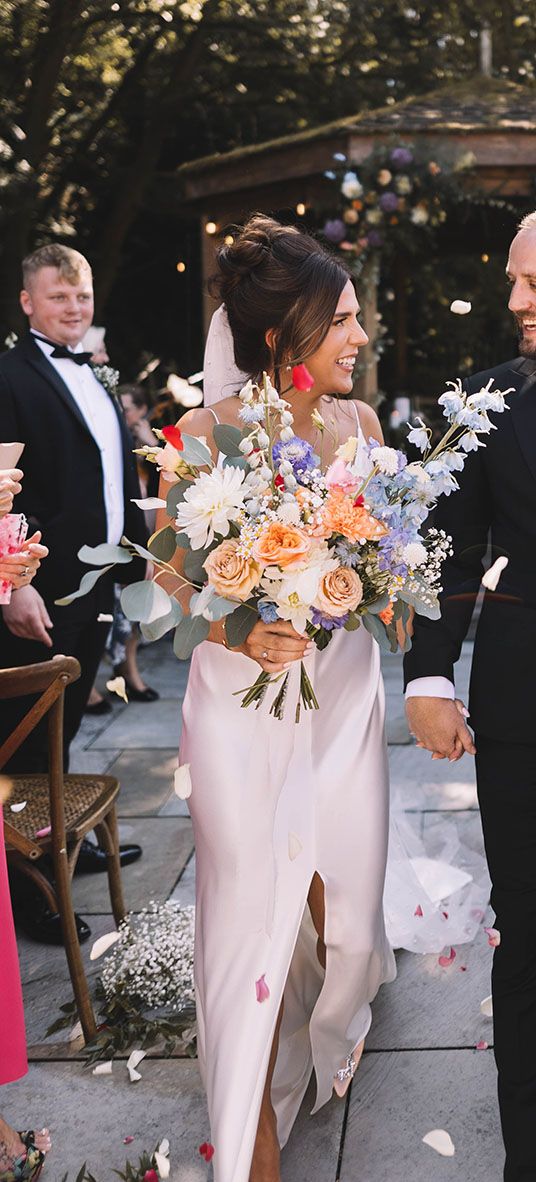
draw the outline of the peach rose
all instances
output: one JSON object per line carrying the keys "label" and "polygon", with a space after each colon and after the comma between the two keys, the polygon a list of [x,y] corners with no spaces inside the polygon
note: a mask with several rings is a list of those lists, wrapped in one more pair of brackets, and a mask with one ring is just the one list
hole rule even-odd
{"label": "peach rose", "polygon": [[340,566],[325,574],[321,580],[315,601],[315,605],[322,614],[334,617],[340,617],[358,608],[363,596],[363,588],[361,580],[356,571],[350,568]]}
{"label": "peach rose", "polygon": [[249,596],[253,588],[259,583],[261,576],[261,568],[252,558],[246,558],[238,553],[239,543],[237,539],[228,539],[224,541],[209,554],[203,565],[208,575],[208,580],[219,595],[229,598],[245,601]]}
{"label": "peach rose", "polygon": [[278,566],[283,569],[296,564],[305,559],[311,546],[311,539],[298,527],[273,520],[262,532],[254,544],[253,549],[253,555],[255,560],[264,566]]}
{"label": "peach rose", "polygon": [[362,540],[378,540],[387,534],[387,528],[372,516],[363,506],[355,505],[353,499],[338,489],[333,489],[328,496],[323,507],[321,515],[324,537],[332,533],[339,533],[350,541],[355,542]]}

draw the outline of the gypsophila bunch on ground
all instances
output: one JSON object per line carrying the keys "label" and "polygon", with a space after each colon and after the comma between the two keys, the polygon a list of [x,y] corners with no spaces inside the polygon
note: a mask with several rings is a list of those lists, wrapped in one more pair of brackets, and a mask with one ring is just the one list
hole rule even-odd
{"label": "gypsophila bunch on ground", "polygon": [[101,979],[105,995],[108,1000],[124,997],[141,1008],[149,1010],[165,1008],[175,1011],[183,1010],[194,1003],[193,964],[194,930],[194,907],[181,908],[177,904],[152,902],[138,914],[129,916],[119,927],[120,938],[113,946],[102,968]]}

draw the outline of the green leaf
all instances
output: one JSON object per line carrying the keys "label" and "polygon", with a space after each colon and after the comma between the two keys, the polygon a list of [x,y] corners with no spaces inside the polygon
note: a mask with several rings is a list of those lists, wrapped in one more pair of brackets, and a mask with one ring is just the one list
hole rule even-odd
{"label": "green leaf", "polygon": [[239,646],[244,643],[258,619],[258,612],[255,604],[241,604],[233,613],[227,616],[225,629],[226,631],[226,636],[229,647],[234,648]]}
{"label": "green leaf", "polygon": [[243,470],[248,469],[248,462],[245,456],[240,456],[225,456],[223,463],[223,467],[230,467],[239,468]]}
{"label": "green leaf", "polygon": [[372,603],[367,605],[367,612],[377,615],[389,605],[390,599],[388,592],[385,592],[381,597]]}
{"label": "green leaf", "polygon": [[81,580],[79,588],[74,592],[55,601],[55,606],[64,606],[68,605],[78,598],[85,596],[95,585],[102,576],[112,569],[114,564],[110,564],[97,570],[89,571],[84,574]]}
{"label": "green leaf", "polygon": [[360,626],[361,622],[361,618],[358,614],[354,613],[350,613],[347,621],[343,628],[347,631],[352,631],[357,630]]}
{"label": "green leaf", "polygon": [[86,564],[96,566],[105,564],[126,563],[132,561],[132,557],[124,547],[107,543],[103,543],[93,547],[85,545],[78,551],[78,558]]}
{"label": "green leaf", "polygon": [[175,534],[176,547],[189,550],[191,547],[191,543],[189,538],[187,534],[183,532]]}
{"label": "green leaf", "polygon": [[221,423],[215,425],[213,431],[213,437],[219,451],[226,456],[237,457],[241,456],[240,448],[239,446],[242,441],[242,431],[239,429],[230,425]]}
{"label": "green leaf", "polygon": [[196,616],[201,615],[211,622],[218,621],[234,612],[236,608],[236,601],[232,601],[217,594],[214,589],[207,584],[200,593],[194,593],[191,598],[190,603],[191,614]]}
{"label": "green leaf", "polygon": [[178,659],[187,660],[192,654],[195,647],[207,638],[210,628],[209,622],[202,617],[198,617],[186,616],[179,624],[175,630],[174,641],[173,645],[175,654]]}
{"label": "green leaf", "polygon": [[84,1182],[84,1180],[86,1172],[86,1167],[87,1163],[84,1163],[76,1178],[75,1182]]}
{"label": "green leaf", "polygon": [[188,488],[192,485],[191,481],[182,479],[171,487],[166,499],[166,511],[169,517],[174,518],[176,514],[178,503],[184,500],[184,495]]}
{"label": "green leaf", "polygon": [[148,580],[144,580],[123,588],[120,597],[122,609],[129,620],[142,622],[148,624],[168,614],[170,610],[171,599],[167,592],[158,584]]}
{"label": "green leaf", "polygon": [[186,578],[195,583],[205,583],[207,579],[207,573],[203,566],[208,555],[213,547],[209,547],[208,549],[188,550],[185,555],[183,563],[183,572]]}
{"label": "green leaf", "polygon": [[441,616],[441,609],[438,601],[431,605],[422,599],[417,592],[413,592],[406,588],[397,591],[397,597],[407,604],[415,608],[416,613],[432,620],[439,620]]}
{"label": "green leaf", "polygon": [[175,553],[176,547],[176,536],[175,531],[171,525],[167,525],[154,532],[148,542],[148,548],[151,554],[158,560],[165,562],[169,562]]}
{"label": "green leaf", "polygon": [[376,615],[371,614],[367,612],[361,616],[363,625],[366,629],[377,642],[381,650],[389,653],[391,650],[390,644],[385,627]]}
{"label": "green leaf", "polygon": [[158,640],[179,623],[183,617],[183,612],[181,606],[176,599],[170,597],[171,609],[166,615],[159,617],[151,623],[140,623],[140,630],[145,639],[151,642]]}
{"label": "green leaf", "polygon": [[184,448],[181,454],[181,459],[187,463],[197,466],[213,466],[212,456],[210,450],[207,445],[203,444],[201,440],[194,436],[183,434],[182,437]]}

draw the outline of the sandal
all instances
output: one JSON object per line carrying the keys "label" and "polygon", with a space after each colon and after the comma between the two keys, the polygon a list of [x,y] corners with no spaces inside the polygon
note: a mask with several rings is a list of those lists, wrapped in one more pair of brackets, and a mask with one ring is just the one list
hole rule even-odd
{"label": "sandal", "polygon": [[34,1141],[35,1134],[33,1130],[17,1133],[26,1147],[26,1152],[12,1160],[11,1164],[7,1169],[0,1172],[0,1182],[36,1182],[42,1171],[45,1159],[45,1154],[35,1146]]}

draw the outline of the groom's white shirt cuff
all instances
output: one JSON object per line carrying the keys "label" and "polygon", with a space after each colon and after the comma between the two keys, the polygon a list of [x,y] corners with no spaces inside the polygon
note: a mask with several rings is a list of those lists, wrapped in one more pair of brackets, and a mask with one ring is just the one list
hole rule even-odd
{"label": "groom's white shirt cuff", "polygon": [[405,693],[405,698],[420,696],[440,697],[455,700],[455,688],[452,682],[448,679],[442,676],[429,676],[412,680],[408,683]]}

